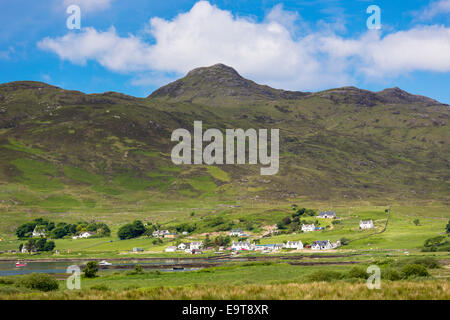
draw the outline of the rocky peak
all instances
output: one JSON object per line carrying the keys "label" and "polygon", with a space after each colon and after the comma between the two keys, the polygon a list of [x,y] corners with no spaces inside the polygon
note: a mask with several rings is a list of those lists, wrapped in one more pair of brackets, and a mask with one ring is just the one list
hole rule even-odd
{"label": "rocky peak", "polygon": [[287,99],[293,99],[301,97],[306,93],[298,92],[293,92],[275,89],[264,85],[260,85],[243,77],[233,68],[220,63],[209,67],[202,67],[191,70],[185,77],[175,81],[157,90],[150,95],[151,98],[164,98],[179,101],[200,101],[204,102],[208,100],[212,102],[217,103],[219,99],[230,98],[237,101],[248,98],[259,99],[267,99],[271,100],[280,98]]}

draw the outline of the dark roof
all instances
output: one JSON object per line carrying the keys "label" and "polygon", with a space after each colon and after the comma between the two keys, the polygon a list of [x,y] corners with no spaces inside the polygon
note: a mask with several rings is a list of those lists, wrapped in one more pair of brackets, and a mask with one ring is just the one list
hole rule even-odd
{"label": "dark roof", "polygon": [[336,216],[336,215],[334,211],[323,211],[325,212],[321,212],[320,211],[319,216],[327,215],[331,215]]}
{"label": "dark roof", "polygon": [[324,246],[328,244],[329,242],[329,240],[317,240],[319,241],[314,241],[313,244],[314,245]]}

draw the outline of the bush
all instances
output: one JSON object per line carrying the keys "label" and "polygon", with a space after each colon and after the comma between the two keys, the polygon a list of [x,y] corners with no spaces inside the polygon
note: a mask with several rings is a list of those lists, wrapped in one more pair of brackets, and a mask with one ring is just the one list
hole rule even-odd
{"label": "bush", "polygon": [[402,277],[401,273],[395,269],[391,268],[388,268],[382,271],[382,278],[386,280],[395,281],[400,280]]}
{"label": "bush", "polygon": [[429,276],[429,274],[427,270],[424,266],[417,264],[408,264],[403,267],[401,271],[402,271],[403,278],[421,277],[425,277]]}
{"label": "bush", "polygon": [[22,287],[34,290],[38,290],[46,292],[56,290],[59,288],[58,282],[54,278],[47,274],[38,274],[34,273],[29,275],[24,276],[16,282],[17,287]]}
{"label": "bush", "polygon": [[106,285],[102,284],[96,284],[98,285],[94,285],[89,288],[92,290],[102,291],[106,291],[111,290]]}
{"label": "bush", "polygon": [[11,279],[5,278],[4,277],[0,277],[0,284],[4,284],[7,285],[12,284],[15,282]]}
{"label": "bush", "polygon": [[350,278],[367,279],[369,275],[368,274],[364,268],[357,266],[355,266],[351,268],[348,273],[348,277]]}
{"label": "bush", "polygon": [[410,263],[414,264],[418,264],[423,266],[427,268],[433,269],[441,267],[439,262],[436,258],[432,257],[423,257],[421,258],[417,258],[411,261],[413,262]]}
{"label": "bush", "polygon": [[91,261],[87,263],[85,268],[84,269],[84,276],[87,278],[93,278],[97,276],[97,273],[99,269],[98,264],[99,263],[95,261]]}
{"label": "bush", "polygon": [[344,276],[342,273],[334,271],[317,271],[307,276],[310,281],[323,281],[327,282],[329,281],[342,279]]}
{"label": "bush", "polygon": [[137,220],[130,224],[127,224],[119,228],[118,232],[118,236],[121,240],[135,238],[140,236],[144,234],[146,230],[146,229],[142,222],[138,220]]}

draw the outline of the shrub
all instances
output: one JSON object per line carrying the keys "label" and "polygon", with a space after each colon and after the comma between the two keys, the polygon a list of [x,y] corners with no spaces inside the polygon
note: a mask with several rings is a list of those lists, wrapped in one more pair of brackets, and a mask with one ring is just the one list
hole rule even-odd
{"label": "shrub", "polygon": [[342,273],[335,271],[327,271],[321,270],[323,271],[317,271],[307,276],[310,281],[325,281],[325,282],[329,281],[342,279],[344,277]]}
{"label": "shrub", "polygon": [[134,271],[129,272],[126,274],[131,275],[143,274],[144,272],[144,271],[141,265],[137,264],[136,264],[134,268]]}
{"label": "shrub", "polygon": [[391,268],[388,268],[382,271],[382,278],[386,280],[395,281],[400,280],[402,277],[400,272],[395,269]]}
{"label": "shrub", "polygon": [[348,277],[350,278],[367,279],[369,275],[368,274],[364,268],[357,266],[355,266],[351,268],[348,273]]}
{"label": "shrub", "polygon": [[433,269],[441,267],[439,262],[436,258],[432,257],[423,257],[412,260],[411,264],[418,264],[423,266],[427,268]]}
{"label": "shrub", "polygon": [[146,230],[146,229],[142,222],[138,220],[137,220],[130,224],[127,224],[119,228],[118,232],[118,236],[121,240],[135,238],[140,236],[144,234]]}
{"label": "shrub", "polygon": [[417,264],[408,264],[403,267],[401,271],[402,271],[403,278],[420,277],[424,277],[429,276],[429,274],[427,270],[424,266]]}
{"label": "shrub", "polygon": [[94,285],[89,288],[92,290],[102,291],[106,291],[111,290],[106,285],[102,284],[96,284],[98,285]]}
{"label": "shrub", "polygon": [[91,261],[87,263],[85,268],[84,269],[84,276],[87,278],[93,278],[97,276],[97,273],[99,269],[98,264],[99,263],[95,261]]}
{"label": "shrub", "polygon": [[11,279],[6,278],[2,277],[0,277],[0,284],[6,284],[4,285],[12,284],[15,282]]}
{"label": "shrub", "polygon": [[56,290],[59,288],[58,282],[54,278],[47,274],[40,274],[32,273],[32,274],[24,276],[16,282],[17,287],[22,287],[34,290],[38,290],[46,292]]}

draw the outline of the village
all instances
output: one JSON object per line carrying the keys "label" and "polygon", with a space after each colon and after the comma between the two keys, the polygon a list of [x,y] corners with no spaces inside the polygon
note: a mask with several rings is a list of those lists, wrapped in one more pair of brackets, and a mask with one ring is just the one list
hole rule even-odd
{"label": "village", "polygon": [[[167,246],[163,251],[168,253],[181,252],[192,254],[201,254],[205,251],[211,251],[217,249],[214,253],[219,254],[228,251],[235,256],[239,252],[247,252],[269,253],[278,252],[284,249],[288,251],[303,250],[311,250],[315,251],[322,250],[330,250],[335,249],[341,246],[341,241],[332,242],[329,240],[315,240],[310,244],[305,244],[300,240],[289,240],[282,243],[260,244],[260,238],[253,239],[253,241],[249,240],[250,235],[239,228],[229,230],[228,237],[240,239],[234,240],[228,245],[224,245],[216,247],[207,245],[202,241],[182,242],[175,245]],[[169,230],[158,230],[153,233],[153,237],[174,239],[178,237],[178,233],[169,232]],[[302,224],[301,229],[303,233],[324,230],[324,228],[315,226],[313,222],[312,224]],[[374,228],[373,219],[361,220],[359,224],[359,229],[365,230]],[[325,211],[318,214],[317,218],[326,219],[339,219],[334,211]],[[133,248],[133,252],[142,252],[143,248]],[[276,229],[270,233],[278,233]],[[187,236],[187,231],[182,234]]]}

